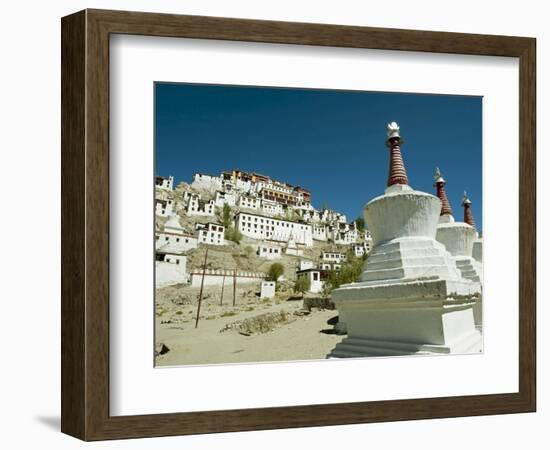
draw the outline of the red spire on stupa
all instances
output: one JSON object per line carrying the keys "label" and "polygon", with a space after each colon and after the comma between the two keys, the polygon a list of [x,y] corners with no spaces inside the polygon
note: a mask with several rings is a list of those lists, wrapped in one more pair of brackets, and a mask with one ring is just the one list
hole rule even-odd
{"label": "red spire on stupa", "polygon": [[408,179],[405,168],[400,149],[400,145],[404,142],[399,134],[399,125],[395,122],[388,124],[388,125],[386,145],[390,148],[390,155],[389,172],[387,184],[388,187],[397,184],[408,185]]}
{"label": "red spire on stupa", "polygon": [[446,182],[442,176],[440,171],[438,167],[436,167],[436,171],[434,177],[435,182],[434,185],[436,188],[436,196],[440,199],[441,203],[441,209],[440,216],[447,215],[452,215],[452,210],[448,199],[446,194],[445,187]]}
{"label": "red spire on stupa", "polygon": [[462,200],[462,205],[464,208],[464,222],[468,224],[474,228],[476,228],[476,226],[471,208],[471,202],[468,197],[466,191],[464,191],[463,202]]}

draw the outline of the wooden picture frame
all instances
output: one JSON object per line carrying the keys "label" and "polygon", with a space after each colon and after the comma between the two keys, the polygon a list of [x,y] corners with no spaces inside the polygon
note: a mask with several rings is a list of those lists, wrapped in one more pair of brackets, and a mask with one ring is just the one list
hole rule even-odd
{"label": "wooden picture frame", "polygon": [[[376,422],[526,412],[535,411],[536,403],[536,140],[535,107],[536,41],[532,38],[344,26],[99,10],[86,10],[62,18],[62,376],[62,432],[86,440],[130,438]],[[109,416],[109,35],[118,33],[140,35],[375,49],[515,57],[519,57],[519,116],[520,216],[519,237],[519,391],[515,393],[298,406],[131,416]]]}

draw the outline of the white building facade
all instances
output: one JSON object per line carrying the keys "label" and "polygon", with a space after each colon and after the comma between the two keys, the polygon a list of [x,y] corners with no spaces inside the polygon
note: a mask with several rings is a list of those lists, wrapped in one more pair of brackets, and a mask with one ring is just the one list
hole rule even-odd
{"label": "white building facade", "polygon": [[257,252],[257,256],[270,260],[280,259],[282,255],[282,249],[280,246],[269,243],[263,242],[258,247]]}
{"label": "white building facade", "polygon": [[315,240],[326,242],[328,240],[328,236],[329,234],[327,225],[323,224],[313,224],[312,226],[313,238]]}
{"label": "white building facade", "polygon": [[282,204],[279,203],[274,201],[262,199],[261,202],[261,212],[266,215],[273,216],[281,216],[284,214],[284,210]]}
{"label": "white building facade", "polygon": [[173,212],[174,202],[170,199],[166,200],[156,199],[155,202],[155,214],[162,217],[171,216]]}
{"label": "white building facade", "polygon": [[344,262],[347,258],[345,254],[340,252],[322,252],[321,255],[321,259],[323,262],[336,263],[340,263]]}
{"label": "white building facade", "polygon": [[215,194],[214,198],[214,202],[215,206],[219,207],[223,207],[226,204],[230,206],[230,207],[234,207],[236,204],[236,198],[234,194],[230,192],[218,191],[216,191]]}
{"label": "white building facade", "polygon": [[344,245],[356,243],[358,240],[359,235],[355,223],[350,224],[344,223],[339,223],[332,227],[332,241],[337,244],[341,244]]}
{"label": "white building facade", "polygon": [[264,240],[264,239],[281,242],[287,242],[293,238],[298,245],[303,245],[309,247],[313,245],[312,229],[311,225],[303,223],[289,221],[250,213],[240,212],[235,216],[235,226],[245,236],[255,239]]}
{"label": "white building facade", "polygon": [[260,298],[271,298],[275,297],[276,283],[277,282],[271,281],[262,281],[261,283],[261,287]]}
{"label": "white building facade", "polygon": [[223,225],[215,223],[208,223],[206,224],[197,224],[196,227],[198,231],[198,242],[201,243],[215,245],[225,245],[224,232],[225,234],[225,228]]}
{"label": "white building facade", "polygon": [[301,279],[304,278],[309,279],[310,285],[309,292],[314,293],[318,293],[322,292],[325,284],[325,272],[319,269],[312,268],[310,269],[301,270],[296,272],[297,279]]}
{"label": "white building facade", "polygon": [[363,257],[364,255],[369,253],[370,249],[370,243],[364,242],[362,243],[356,243],[351,245],[351,248],[353,252],[356,257]]}
{"label": "white building facade", "polygon": [[174,180],[173,176],[166,177],[158,176],[155,179],[155,187],[161,189],[171,191],[173,190],[173,184]]}
{"label": "white building facade", "polygon": [[214,200],[201,200],[201,197],[197,194],[192,194],[189,199],[186,211],[187,215],[194,216],[215,216],[215,205]]}
{"label": "white building facade", "polygon": [[169,253],[160,250],[156,252],[155,275],[155,284],[157,288],[175,284],[184,283],[188,283],[188,275],[186,269],[186,263],[187,259],[186,256],[179,253]]}
{"label": "white building facade", "polygon": [[197,248],[198,244],[198,240],[197,237],[187,234],[179,234],[167,232],[155,233],[156,241],[155,247],[159,249],[167,245],[171,248],[176,249],[179,251],[185,251]]}
{"label": "white building facade", "polygon": [[259,210],[261,205],[261,201],[262,200],[257,197],[246,195],[241,195],[239,198],[238,203],[237,203],[239,208],[244,208],[248,209]]}
{"label": "white building facade", "polygon": [[179,215],[173,214],[165,224],[163,232],[156,233],[156,242],[155,247],[156,249],[169,248],[175,250],[173,251],[181,252],[192,249],[197,247],[198,241],[196,237],[186,233],[179,223]]}

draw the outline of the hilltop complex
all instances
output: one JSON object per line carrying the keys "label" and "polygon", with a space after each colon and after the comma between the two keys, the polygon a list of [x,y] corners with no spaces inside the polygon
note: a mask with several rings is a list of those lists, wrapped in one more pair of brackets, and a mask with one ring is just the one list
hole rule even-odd
{"label": "hilltop complex", "polygon": [[[193,268],[196,273],[199,267],[193,267],[188,275],[186,253],[202,245],[209,245],[218,247],[231,246],[243,236],[259,258],[273,260],[288,256],[296,259],[294,273],[285,275],[293,279],[305,270],[319,274],[331,270],[339,270],[339,263],[348,251],[361,258],[370,251],[372,243],[370,232],[355,222],[348,223],[345,214],[326,208],[316,209],[311,202],[311,193],[308,189],[286,183],[258,173],[234,170],[222,172],[219,176],[196,173],[191,183],[181,182],[174,188],[174,177],[157,176],[155,181],[156,249],[157,287],[180,283],[193,282]],[[327,249],[338,255],[337,261],[326,261],[325,254]],[[233,270],[233,267],[215,267],[218,271]],[[263,275],[259,273],[252,273],[251,277],[256,280]],[[319,282],[312,289],[319,290]],[[305,262],[307,269],[302,269]]]}

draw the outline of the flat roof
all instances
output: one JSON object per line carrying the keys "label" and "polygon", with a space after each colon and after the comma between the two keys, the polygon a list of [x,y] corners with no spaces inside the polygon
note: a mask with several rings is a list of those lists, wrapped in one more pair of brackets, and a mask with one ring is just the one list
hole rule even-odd
{"label": "flat roof", "polygon": [[157,235],[164,234],[176,236],[181,236],[188,237],[192,238],[197,239],[197,237],[191,234],[183,233],[175,233],[164,231],[155,231],[156,236]]}
{"label": "flat roof", "polygon": [[273,220],[282,221],[280,222],[294,223],[302,225],[310,226],[312,225],[303,221],[293,221],[285,219],[275,218],[274,218],[270,216],[253,213],[248,212],[244,211],[239,211],[233,216],[236,217],[241,214],[247,214],[247,215],[259,217],[268,219]]}
{"label": "flat roof", "polygon": [[164,246],[161,247],[155,250],[155,253],[160,254],[170,255],[181,256],[186,256],[183,252],[179,251],[181,252],[171,251],[171,249],[170,248],[163,250],[163,247],[166,247]]}
{"label": "flat roof", "polygon": [[213,225],[220,226],[224,227],[224,225],[220,223],[211,222],[201,223],[200,222],[195,224],[196,226],[203,225]]}
{"label": "flat roof", "polygon": [[314,268],[309,268],[307,269],[298,270],[296,271],[297,275],[299,273],[315,272],[319,272],[323,274],[323,275],[327,275],[329,272],[333,272],[333,270],[324,269]]}

